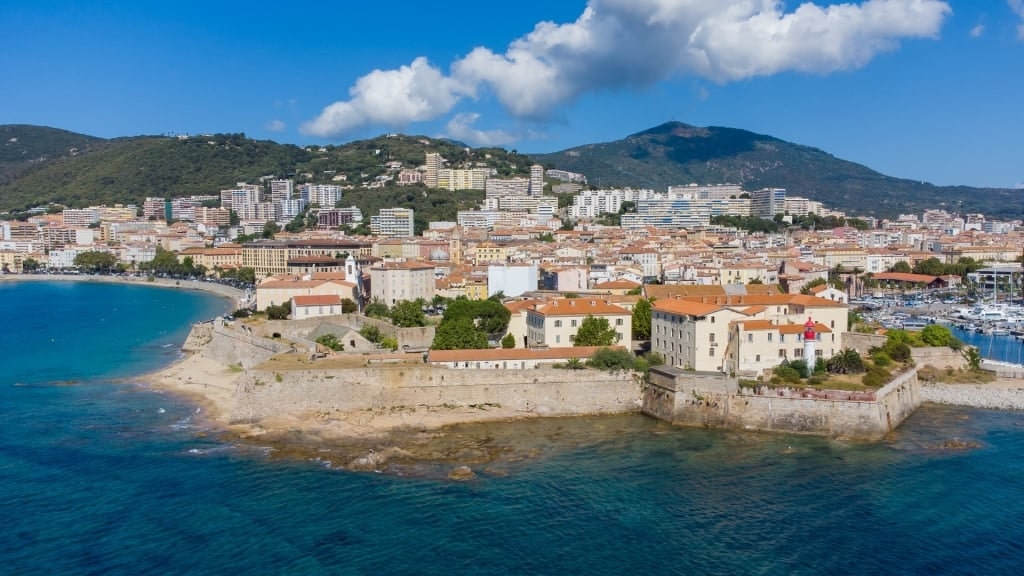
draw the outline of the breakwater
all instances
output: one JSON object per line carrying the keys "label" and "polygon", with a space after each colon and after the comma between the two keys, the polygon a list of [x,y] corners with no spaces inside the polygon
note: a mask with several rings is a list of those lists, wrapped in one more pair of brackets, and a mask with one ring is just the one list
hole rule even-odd
{"label": "breakwater", "polygon": [[987,384],[958,384],[924,383],[921,387],[921,394],[923,401],[939,404],[991,409],[1012,410],[1024,410],[1024,381],[1020,381],[1019,385],[1005,384],[1001,385]]}

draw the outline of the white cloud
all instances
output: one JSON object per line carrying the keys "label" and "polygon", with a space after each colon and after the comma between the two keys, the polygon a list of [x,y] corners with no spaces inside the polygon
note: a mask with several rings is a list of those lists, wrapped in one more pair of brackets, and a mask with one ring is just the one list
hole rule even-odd
{"label": "white cloud", "polygon": [[1018,39],[1024,40],[1024,0],[1007,0],[1008,5],[1015,15],[1022,20],[1022,23],[1018,25],[1017,30]]}
{"label": "white cloud", "polygon": [[474,146],[483,147],[503,146],[518,141],[521,137],[501,130],[482,130],[474,128],[475,122],[479,119],[480,115],[476,113],[461,113],[454,116],[448,123],[446,127],[446,135],[450,138],[470,144]]}
{"label": "white cloud", "polygon": [[267,122],[264,126],[265,130],[273,132],[283,132],[286,128],[286,124],[282,121],[278,119],[274,119]]}
{"label": "white cloud", "polygon": [[[943,0],[877,0],[821,6],[808,1],[787,13],[783,2],[775,0],[591,0],[576,21],[563,24],[543,21],[500,53],[480,46],[452,63],[447,77],[421,58],[395,71],[375,71],[359,79],[350,92],[350,100],[333,103],[303,129],[308,134],[332,136],[366,124],[396,125],[435,118],[450,111],[461,98],[481,98],[491,93],[512,115],[522,118],[546,118],[560,106],[590,92],[639,88],[676,76],[693,76],[722,83],[791,71],[821,74],[861,67],[882,52],[896,49],[901,39],[936,37],[951,8]],[[1024,5],[1024,0],[1008,0],[1012,5]]]}
{"label": "white cloud", "polygon": [[985,31],[985,27],[984,24],[979,23],[970,30],[969,34],[971,38],[977,38],[982,37]]}
{"label": "white cloud", "polygon": [[447,113],[463,95],[469,93],[456,80],[444,76],[439,69],[430,65],[426,59],[421,57],[414,60],[410,65],[387,71],[376,70],[360,78],[349,91],[350,100],[336,102],[326,107],[318,117],[302,126],[301,131],[305,134],[323,137],[337,135],[368,124],[374,124],[398,127],[414,122],[428,120]]}

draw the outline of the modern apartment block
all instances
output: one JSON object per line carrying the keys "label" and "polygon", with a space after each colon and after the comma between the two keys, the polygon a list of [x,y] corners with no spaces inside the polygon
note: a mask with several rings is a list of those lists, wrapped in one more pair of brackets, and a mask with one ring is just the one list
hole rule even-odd
{"label": "modern apartment block", "polygon": [[414,212],[412,209],[400,208],[386,208],[380,210],[379,214],[375,216],[371,216],[370,228],[372,233],[379,236],[400,237],[409,236],[414,236]]}

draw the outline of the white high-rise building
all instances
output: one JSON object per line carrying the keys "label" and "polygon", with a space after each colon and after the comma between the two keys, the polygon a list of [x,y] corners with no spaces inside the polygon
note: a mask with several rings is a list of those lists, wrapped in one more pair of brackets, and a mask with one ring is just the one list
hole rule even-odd
{"label": "white high-rise building", "polygon": [[544,167],[539,164],[535,164],[530,167],[530,173],[529,194],[532,196],[539,196],[543,194],[544,182]]}
{"label": "white high-rise building", "polygon": [[292,199],[294,192],[294,181],[290,179],[286,179],[282,180],[274,180],[270,181],[270,202],[283,202]]}
{"label": "white high-rise building", "polygon": [[379,215],[371,216],[370,229],[373,234],[382,236],[401,237],[414,236],[414,212],[412,209],[400,208],[385,208],[380,210]]}
{"label": "white high-rise building", "polygon": [[424,181],[425,185],[430,188],[437,188],[438,184],[439,172],[444,161],[440,154],[435,152],[427,153],[426,154]]}
{"label": "white high-rise building", "polygon": [[327,208],[333,207],[342,200],[343,192],[342,187],[338,185],[318,184],[303,184],[299,190],[299,198],[306,201],[309,204],[318,204],[320,207]]}
{"label": "white high-rise building", "polygon": [[777,213],[784,213],[786,200],[786,190],[781,188],[765,188],[750,192],[751,206],[751,214],[762,219],[773,219]]}

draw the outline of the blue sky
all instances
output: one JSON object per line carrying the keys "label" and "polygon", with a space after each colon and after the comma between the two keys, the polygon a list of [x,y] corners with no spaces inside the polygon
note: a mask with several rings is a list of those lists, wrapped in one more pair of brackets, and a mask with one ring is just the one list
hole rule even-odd
{"label": "blue sky", "polygon": [[46,125],[104,137],[175,133],[243,132],[252,137],[299,144],[349,141],[388,132],[449,136],[477,145],[494,144],[525,152],[549,152],[581,144],[614,140],[669,120],[741,128],[815,147],[890,175],[942,184],[1002,187],[1024,186],[1024,0],[873,0],[847,3],[752,0],[525,0],[507,4],[462,0],[441,3],[393,2],[118,2],[9,0],[0,4],[0,122]]}

